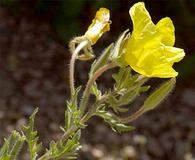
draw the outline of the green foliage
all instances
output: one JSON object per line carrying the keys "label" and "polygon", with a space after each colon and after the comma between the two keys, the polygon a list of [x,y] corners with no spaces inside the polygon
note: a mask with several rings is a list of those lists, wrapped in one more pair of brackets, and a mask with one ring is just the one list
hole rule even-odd
{"label": "green foliage", "polygon": [[79,129],[73,136],[73,137],[68,140],[65,144],[62,142],[61,141],[57,142],[52,141],[50,144],[50,150],[48,150],[49,154],[49,157],[52,159],[58,160],[63,158],[66,159],[77,159],[78,149],[79,151],[80,146],[79,139],[80,141],[81,132]]}
{"label": "green foliage", "polygon": [[97,100],[101,98],[102,94],[100,90],[99,90],[96,82],[92,85],[91,89],[91,93],[96,96],[96,98]]}
{"label": "green foliage", "polygon": [[39,137],[37,135],[37,131],[34,130],[34,127],[35,117],[38,111],[38,109],[37,107],[30,117],[27,126],[24,126],[24,133],[25,139],[28,145],[28,147],[30,154],[31,160],[36,160],[38,155],[38,151],[41,149],[42,145],[40,143],[38,144]]}
{"label": "green foliage", "polygon": [[127,32],[130,30],[127,30],[125,31],[120,35],[118,39],[115,43],[114,49],[111,56],[111,60],[112,60],[118,65],[122,67],[128,66],[126,65],[128,64],[124,61],[123,57],[124,51],[124,47],[128,38],[129,38],[130,34]]}
{"label": "green foliage", "polygon": [[4,145],[1,147],[0,152],[0,159],[3,160],[16,160],[17,157],[23,145],[24,141],[24,136],[21,136],[19,132],[15,131],[12,131],[11,135],[6,139],[5,140]]}
{"label": "green foliage", "polygon": [[134,127],[129,125],[127,125],[120,123],[116,117],[110,113],[106,111],[103,109],[99,110],[96,112],[96,116],[97,115],[104,119],[104,121],[108,123],[112,129],[113,131],[121,133],[122,132],[126,131],[130,131],[134,130]]}
{"label": "green foliage", "polygon": [[113,77],[116,83],[115,82],[114,88],[114,92],[110,92],[109,95],[109,97],[107,101],[109,105],[116,113],[121,112],[125,112],[129,110],[128,108],[124,108],[123,106],[129,104],[142,92],[144,92],[148,90],[149,88],[149,86],[142,86],[147,80],[147,78],[141,77],[141,78],[137,75],[132,75],[131,71],[129,67],[123,67],[121,68],[120,68],[118,73],[114,74],[113,73]]}
{"label": "green foliage", "polygon": [[87,126],[83,124],[80,121],[80,111],[78,107],[77,101],[78,95],[81,89],[81,87],[79,87],[75,90],[75,94],[73,96],[72,100],[68,101],[67,102],[67,108],[65,112],[65,124],[64,129],[62,126],[61,128],[64,132],[68,130],[71,126],[75,125],[80,127],[83,128]]}
{"label": "green foliage", "polygon": [[176,81],[176,80],[177,79],[173,78],[164,83],[155,91],[145,100],[143,107],[145,111],[148,111],[153,109],[161,103],[168,95],[173,89],[175,85]]}
{"label": "green foliage", "polygon": [[102,53],[100,57],[96,60],[94,61],[91,67],[89,75],[91,76],[99,69],[103,66],[107,64],[110,60],[110,56],[113,51],[114,45],[112,42]]}

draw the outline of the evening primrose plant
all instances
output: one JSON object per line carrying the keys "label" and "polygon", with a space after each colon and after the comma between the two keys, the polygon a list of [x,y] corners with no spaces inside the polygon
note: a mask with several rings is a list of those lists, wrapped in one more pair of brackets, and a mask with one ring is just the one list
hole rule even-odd
{"label": "evening primrose plant", "polygon": [[[179,62],[185,55],[183,49],[173,47],[175,42],[174,26],[170,18],[167,17],[162,19],[155,25],[152,21],[150,16],[143,2],[138,2],[130,8],[130,16],[133,22],[133,31],[130,33],[128,29],[121,34],[116,42],[112,43],[104,49],[100,57],[96,58],[93,52],[92,47],[100,38],[105,32],[110,30],[110,14],[108,9],[104,8],[100,8],[97,12],[91,24],[86,32],[83,36],[77,37],[72,40],[69,45],[72,56],[70,62],[70,69],[69,74],[71,94],[70,99],[66,104],[65,117],[65,124],[61,128],[63,133],[60,139],[56,141],[51,141],[49,147],[44,151],[38,137],[37,131],[34,130],[34,120],[38,109],[36,109],[29,119],[29,123],[25,126],[22,132],[14,131],[11,134],[5,141],[4,145],[0,148],[0,160],[15,160],[24,143],[28,145],[29,156],[31,160],[45,160],[76,159],[78,152],[82,145],[80,144],[81,130],[86,128],[88,120],[95,116],[99,116],[110,126],[113,131],[121,133],[125,131],[130,131],[136,128],[130,125],[130,123],[148,111],[152,110],[166,98],[175,86],[177,73],[172,67],[175,62]],[[145,84],[149,79],[154,77],[163,78],[169,78],[146,98],[142,106],[135,112],[128,115],[130,108],[128,105],[136,99],[141,94],[150,88],[149,83]],[[86,61],[92,59],[94,59],[89,72],[89,79],[86,86],[75,86],[74,74],[75,64],[76,60]],[[115,82],[113,87],[104,92],[98,89],[98,84],[96,81],[103,73],[114,68],[118,68],[118,71],[112,75]],[[81,88],[84,89],[81,98]],[[38,153],[42,150],[42,154]],[[96,97],[91,99],[91,96]]]}

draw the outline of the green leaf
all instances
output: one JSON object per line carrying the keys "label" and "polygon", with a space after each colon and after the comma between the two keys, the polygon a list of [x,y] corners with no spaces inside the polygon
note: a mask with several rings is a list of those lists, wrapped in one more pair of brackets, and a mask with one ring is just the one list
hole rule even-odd
{"label": "green leaf", "polygon": [[114,44],[112,42],[103,52],[99,58],[95,61],[94,62],[91,67],[90,73],[89,75],[91,76],[100,68],[105,65],[109,62],[110,54],[112,53]]}
{"label": "green leaf", "polygon": [[119,70],[119,72],[115,74],[113,74],[113,77],[116,83],[115,85],[115,89],[118,91],[124,88],[131,86],[132,84],[132,83],[131,79],[132,75],[130,71],[132,70],[128,67],[127,68],[125,67],[121,67]]}
{"label": "green leaf", "polygon": [[120,96],[118,100],[118,104],[117,105],[119,106],[126,105],[133,101],[139,94],[139,92],[140,86],[134,86],[136,87],[131,87],[124,92],[126,93],[122,93],[124,94]]}
{"label": "green leaf", "polygon": [[123,106],[128,104],[132,102],[136,97],[140,95],[140,92],[143,92],[148,90],[150,88],[147,86],[142,86],[147,80],[147,78],[142,76],[142,77],[136,74],[134,75],[131,74],[131,69],[128,67],[121,67],[119,70],[119,72],[113,75],[113,77],[116,83],[115,82],[114,89],[114,95],[111,91],[109,94],[109,97],[107,101],[107,102],[112,109],[113,109],[115,113],[121,112],[125,112],[129,110],[130,109],[122,107]]}
{"label": "green leaf", "polygon": [[130,31],[128,30],[125,31],[121,34],[116,42],[114,47],[114,51],[112,52],[111,59],[112,60],[117,64],[122,67],[128,66],[126,65],[128,64],[124,61],[123,56],[123,55],[125,51],[125,47],[124,47],[128,38],[129,38],[129,34],[126,34]]}
{"label": "green leaf", "polygon": [[177,79],[173,78],[164,83],[155,91],[146,99],[144,103],[143,108],[146,111],[148,111],[153,109],[161,103],[169,94],[173,89],[175,85],[176,81],[176,80]]}
{"label": "green leaf", "polygon": [[73,106],[71,107],[76,107],[76,108],[71,108],[73,109],[71,110],[76,110],[77,109],[77,103],[79,93],[82,87],[80,86],[76,88],[75,91],[74,96],[73,94],[72,102],[69,102],[73,104]]}
{"label": "green leaf", "polygon": [[113,74],[113,77],[115,81],[116,82],[114,86],[115,86],[115,90],[120,91],[126,90],[130,88],[130,87],[139,86],[143,85],[147,80],[147,78],[145,77],[139,78],[139,75],[138,74],[132,75],[130,67],[121,67],[119,70],[119,72],[115,74]]}
{"label": "green leaf", "polygon": [[65,159],[77,159],[78,150],[80,149],[80,144],[79,139],[80,141],[81,131],[79,130],[75,133],[74,133],[73,137],[67,140],[66,144],[64,144],[61,142],[60,141],[56,142],[52,141],[50,144],[50,149],[48,150],[50,158],[52,159],[59,160],[64,158]]}
{"label": "green leaf", "polygon": [[3,160],[15,160],[17,157],[23,145],[24,141],[25,138],[22,136],[16,131],[12,131],[11,135],[7,138],[9,139],[5,139],[4,145],[1,147],[0,152],[0,159]]}
{"label": "green leaf", "polygon": [[24,133],[25,139],[28,145],[28,147],[30,154],[31,160],[36,160],[38,155],[39,150],[41,149],[42,145],[41,143],[38,143],[39,137],[37,135],[37,131],[34,130],[35,117],[38,111],[38,109],[37,107],[30,117],[27,126],[22,127],[24,128]]}
{"label": "green leaf", "polygon": [[150,86],[143,86],[142,88],[141,86],[139,92],[142,93],[140,92],[145,92],[149,90],[150,88]]}
{"label": "green leaf", "polygon": [[[65,112],[65,127],[63,129],[64,133],[69,127],[70,129],[72,117],[72,113],[67,107],[67,110]],[[62,128],[62,127],[61,126],[61,128]]]}
{"label": "green leaf", "polygon": [[96,96],[97,101],[101,96],[102,94],[100,90],[98,89],[97,84],[95,81],[91,88],[91,93]]}
{"label": "green leaf", "polygon": [[72,125],[76,125],[79,128],[84,128],[88,125],[83,124],[80,120],[80,116],[81,112],[78,107],[77,101],[79,93],[81,89],[81,87],[79,87],[75,90],[75,94],[73,96],[72,100],[68,101],[67,102],[67,107],[65,113],[65,125],[64,127],[60,127],[63,132],[66,132]]}
{"label": "green leaf", "polygon": [[107,111],[106,112],[103,108],[103,110],[100,110],[96,112],[96,116],[97,115],[103,118],[105,122],[107,122],[110,126],[114,132],[118,132],[119,133],[127,131],[131,131],[135,129],[133,126],[123,124],[118,121],[117,117],[116,117]]}

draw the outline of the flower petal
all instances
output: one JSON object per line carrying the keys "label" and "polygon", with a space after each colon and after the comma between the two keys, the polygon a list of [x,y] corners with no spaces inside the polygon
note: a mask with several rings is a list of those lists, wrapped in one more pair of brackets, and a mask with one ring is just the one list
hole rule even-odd
{"label": "flower petal", "polygon": [[162,39],[162,43],[165,45],[169,46],[173,46],[175,42],[175,29],[171,19],[168,17],[162,19],[156,24],[157,30],[158,28],[161,33]]}
{"label": "flower petal", "polygon": [[172,67],[173,63],[179,61],[183,58],[185,54],[183,50],[178,48],[172,47],[175,42],[174,27],[171,19],[167,17],[162,19],[158,22],[156,26],[154,25],[148,12],[145,7],[143,2],[138,2],[134,6],[130,8],[130,15],[133,22],[133,31],[128,41],[126,46],[126,50],[124,54],[124,58],[126,62],[130,65],[133,70],[148,77],[168,78],[177,76],[178,74]]}
{"label": "flower petal", "polygon": [[167,46],[165,46],[164,50],[165,48],[165,53],[166,59],[169,63],[180,62],[178,61],[182,60],[185,55],[185,54],[184,50],[179,48]]}
{"label": "flower petal", "polygon": [[148,35],[152,35],[155,34],[155,26],[151,20],[151,18],[148,12],[145,7],[144,3],[142,2],[138,2],[140,3],[137,3],[131,7],[129,12],[133,23],[133,31],[132,35],[135,39],[142,40],[140,39],[147,40],[149,38]]}
{"label": "flower petal", "polygon": [[178,74],[178,72],[177,72],[173,69],[171,65],[163,64],[162,65],[156,66],[153,72],[150,76],[151,77],[167,78],[176,77]]}
{"label": "flower petal", "polygon": [[96,13],[95,18],[93,20],[91,25],[89,26],[87,31],[84,36],[88,38],[91,42],[93,44],[95,44],[97,41],[102,35],[104,33],[110,30],[110,13],[108,9],[104,8],[100,8]]}

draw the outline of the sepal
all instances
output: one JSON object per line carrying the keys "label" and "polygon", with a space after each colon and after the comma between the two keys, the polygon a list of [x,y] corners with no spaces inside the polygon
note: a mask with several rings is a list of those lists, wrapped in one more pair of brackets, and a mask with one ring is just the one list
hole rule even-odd
{"label": "sepal", "polygon": [[159,88],[150,95],[145,101],[143,107],[145,111],[148,111],[153,109],[157,106],[164,100],[165,100],[165,99],[173,89],[175,85],[176,81],[176,79],[175,78],[171,78],[171,79],[162,84]]}

